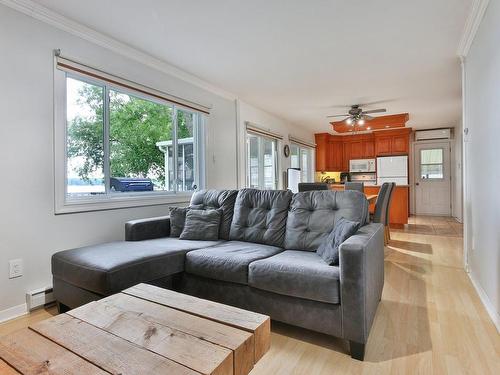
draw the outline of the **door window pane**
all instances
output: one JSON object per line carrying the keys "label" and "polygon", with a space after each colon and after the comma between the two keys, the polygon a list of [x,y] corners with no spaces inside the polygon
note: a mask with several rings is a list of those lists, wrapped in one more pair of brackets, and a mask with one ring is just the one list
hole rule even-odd
{"label": "door window pane", "polygon": [[116,91],[110,90],[109,148],[110,178],[110,190],[114,192],[140,192],[157,190],[161,191],[172,190],[172,183],[165,180],[168,175],[169,169],[164,167],[170,163],[167,156],[169,149],[165,154],[164,149],[171,147],[173,134],[172,129],[172,107],[147,100]]}
{"label": "door window pane", "polygon": [[105,193],[104,172],[103,162],[104,158],[103,136],[104,126],[103,120],[104,100],[104,87],[73,79],[68,77],[66,81],[66,92],[67,100],[66,104],[67,122],[66,161],[66,174],[67,180],[66,191],[67,197],[74,197],[96,195]]}
{"label": "door window pane", "polygon": [[420,151],[420,173],[421,179],[444,179],[443,162],[443,156],[444,150],[440,148],[438,149],[425,149]]}

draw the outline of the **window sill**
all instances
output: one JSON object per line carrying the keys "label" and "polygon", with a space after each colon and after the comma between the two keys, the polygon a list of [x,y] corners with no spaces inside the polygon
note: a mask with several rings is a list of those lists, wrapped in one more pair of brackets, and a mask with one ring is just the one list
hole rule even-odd
{"label": "window sill", "polygon": [[109,210],[159,205],[185,203],[189,203],[192,193],[193,192],[185,192],[187,193],[175,194],[157,194],[149,196],[145,195],[135,196],[130,196],[104,197],[85,199],[85,198],[62,202],[61,204],[56,204],[55,211],[55,215],[87,212]]}

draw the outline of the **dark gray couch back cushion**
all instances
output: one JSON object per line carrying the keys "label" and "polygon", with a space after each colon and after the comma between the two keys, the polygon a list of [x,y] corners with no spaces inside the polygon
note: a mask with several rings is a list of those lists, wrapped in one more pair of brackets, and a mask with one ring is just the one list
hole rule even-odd
{"label": "dark gray couch back cushion", "polygon": [[343,217],[349,220],[361,223],[362,226],[366,223],[368,214],[368,201],[363,193],[356,191],[308,191],[294,194],[288,214],[284,247],[287,249],[316,251],[323,240],[332,230],[337,220]]}
{"label": "dark gray couch back cushion", "polygon": [[238,193],[235,204],[233,221],[231,226],[230,239],[258,243],[275,246],[283,247],[288,210],[293,194],[289,191],[273,190],[241,189]]}
{"label": "dark gray couch back cushion", "polygon": [[238,191],[236,190],[218,190],[213,189],[209,190],[201,190],[197,191],[192,195],[190,205],[195,205],[198,209],[202,204],[202,209],[222,209],[222,216],[219,231],[219,238],[221,239],[228,240],[230,232],[231,224],[233,217],[235,201]]}

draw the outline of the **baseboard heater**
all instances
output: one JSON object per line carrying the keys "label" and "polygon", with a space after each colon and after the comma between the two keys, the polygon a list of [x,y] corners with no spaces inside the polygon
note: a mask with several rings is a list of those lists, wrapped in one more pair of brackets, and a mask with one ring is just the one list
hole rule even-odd
{"label": "baseboard heater", "polygon": [[38,289],[26,293],[26,299],[27,307],[28,311],[30,311],[54,302],[55,300],[53,294],[53,289],[52,286]]}

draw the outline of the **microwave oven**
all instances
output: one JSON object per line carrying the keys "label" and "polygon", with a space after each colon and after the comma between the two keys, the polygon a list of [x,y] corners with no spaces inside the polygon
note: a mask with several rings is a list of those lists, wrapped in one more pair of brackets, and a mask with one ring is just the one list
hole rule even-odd
{"label": "microwave oven", "polygon": [[358,173],[375,172],[376,170],[376,163],[375,159],[357,159],[353,160],[350,160],[349,165],[349,172],[352,173]]}

